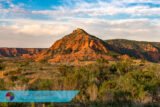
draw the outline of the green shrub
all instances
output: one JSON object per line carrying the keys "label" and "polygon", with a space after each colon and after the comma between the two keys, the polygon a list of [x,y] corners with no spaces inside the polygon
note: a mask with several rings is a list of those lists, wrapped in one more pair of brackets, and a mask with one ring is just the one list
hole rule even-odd
{"label": "green shrub", "polygon": [[1,63],[0,64],[0,70],[4,70],[5,69],[5,65]]}
{"label": "green shrub", "polygon": [[97,59],[96,62],[100,64],[105,63],[109,63],[108,60],[101,58],[99,59]]}
{"label": "green shrub", "polygon": [[51,90],[52,88],[52,84],[53,86],[52,80],[46,79],[42,80],[44,79],[40,79],[38,80],[29,87],[29,89],[34,90]]}
{"label": "green shrub", "polygon": [[4,80],[0,79],[0,90],[5,90],[5,84]]}
{"label": "green shrub", "polygon": [[117,66],[114,64],[112,64],[109,68],[110,72],[112,73],[116,73],[117,71]]}

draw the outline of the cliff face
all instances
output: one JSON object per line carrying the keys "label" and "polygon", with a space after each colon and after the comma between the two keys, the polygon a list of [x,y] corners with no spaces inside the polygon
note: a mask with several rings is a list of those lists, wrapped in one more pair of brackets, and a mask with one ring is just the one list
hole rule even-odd
{"label": "cliff face", "polygon": [[38,55],[36,61],[46,60],[50,62],[65,62],[82,61],[90,61],[95,60],[99,58],[111,59],[111,57],[106,55],[107,54],[109,50],[107,49],[106,44],[103,40],[97,38],[89,34],[83,30],[81,29],[75,29],[71,34],[67,35],[61,39],[55,42],[48,50],[44,51]]}
{"label": "cliff face", "polygon": [[152,42],[141,42],[128,40],[120,39],[117,39],[113,40],[108,40],[106,41],[107,45],[108,48],[113,51],[117,52],[121,54],[126,54],[132,57],[143,59],[145,59],[149,61],[156,62],[160,62],[160,43]]}
{"label": "cliff face", "polygon": [[55,50],[59,52],[60,53],[64,53],[68,52],[69,53],[73,53],[78,51],[87,50],[89,49],[90,51],[90,49],[96,52],[105,53],[107,53],[108,50],[107,49],[104,42],[101,40],[93,36],[92,36],[83,30],[82,29],[78,29],[76,30],[75,30],[70,34],[66,36],[60,40],[59,40],[54,44],[52,45],[50,49],[55,51]]}

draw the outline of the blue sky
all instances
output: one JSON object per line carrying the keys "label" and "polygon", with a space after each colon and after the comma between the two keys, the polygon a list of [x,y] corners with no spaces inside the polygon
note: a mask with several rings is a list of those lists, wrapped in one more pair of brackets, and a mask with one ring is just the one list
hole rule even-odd
{"label": "blue sky", "polygon": [[136,40],[141,41],[156,41],[160,42],[160,30],[159,32],[160,26],[160,0],[93,0],[76,0],[0,0],[0,47],[49,47],[52,43],[58,39],[71,32],[75,29],[79,27],[84,29],[88,32],[102,39],[112,39],[119,38]]}

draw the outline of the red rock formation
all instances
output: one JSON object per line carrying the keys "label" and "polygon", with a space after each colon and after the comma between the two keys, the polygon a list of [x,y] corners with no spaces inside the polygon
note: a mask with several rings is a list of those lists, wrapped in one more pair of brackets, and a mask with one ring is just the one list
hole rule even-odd
{"label": "red rock formation", "polygon": [[106,43],[100,39],[97,38],[89,34],[83,30],[81,29],[76,29],[70,34],[55,42],[48,50],[44,51],[40,54],[37,56],[36,61],[39,61],[46,60],[50,62],[73,62],[78,60],[79,61],[91,61],[96,60],[99,58],[112,59],[112,57],[105,55],[108,53],[108,49],[106,47]]}

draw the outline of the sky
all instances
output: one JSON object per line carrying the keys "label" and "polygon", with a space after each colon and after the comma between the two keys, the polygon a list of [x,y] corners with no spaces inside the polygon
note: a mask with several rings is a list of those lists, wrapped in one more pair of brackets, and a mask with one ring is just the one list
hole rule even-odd
{"label": "sky", "polygon": [[55,41],[70,33],[77,28],[81,28],[85,30],[89,33],[98,37],[104,40],[111,39],[125,39],[141,41],[149,41],[160,42],[160,0],[0,0],[0,47],[15,47],[38,48],[47,48],[51,46]]}

